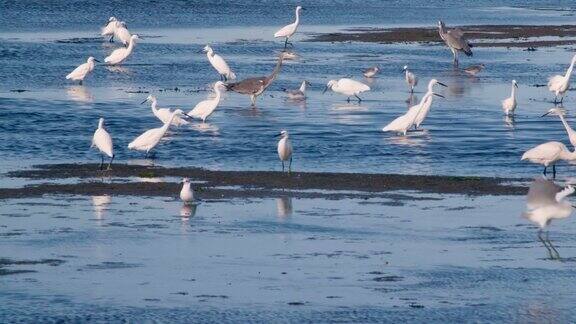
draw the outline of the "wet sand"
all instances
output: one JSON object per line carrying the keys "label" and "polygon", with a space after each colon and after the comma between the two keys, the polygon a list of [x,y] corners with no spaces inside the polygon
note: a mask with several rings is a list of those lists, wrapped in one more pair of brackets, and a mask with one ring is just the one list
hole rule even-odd
{"label": "wet sand", "polygon": [[[261,197],[276,197],[279,189],[299,190],[346,191],[354,193],[345,193],[347,197],[362,195],[362,193],[379,193],[402,190],[409,190],[427,193],[461,194],[468,195],[526,195],[526,188],[509,184],[513,179],[478,177],[458,177],[382,174],[340,173],[320,173],[298,172],[286,173],[270,171],[215,171],[198,168],[172,168],[117,164],[109,171],[98,171],[98,164],[56,164],[38,166],[34,169],[9,172],[7,177],[40,180],[51,180],[71,178],[87,179],[91,178],[95,180],[88,185],[85,183],[61,184],[48,183],[28,186],[21,188],[0,188],[0,199],[32,197],[48,194],[97,195],[101,194],[118,195],[166,196],[173,196],[179,191],[180,183],[165,181],[151,182],[146,180],[151,178],[174,177],[189,177],[192,181],[201,183],[197,188],[205,198]],[[293,194],[298,197],[314,197],[337,198],[343,194],[302,192]],[[138,177],[139,181],[122,183],[107,181],[115,178],[131,178]]]}
{"label": "wet sand", "polygon": [[[457,27],[464,31],[467,38],[477,47],[544,47],[568,45],[576,44],[576,39],[558,39],[566,37],[576,37],[576,26],[571,25],[545,26],[501,25],[473,25],[469,26],[448,26],[449,30]],[[314,35],[307,41],[318,42],[347,42],[351,41],[360,42],[391,43],[438,43],[442,41],[438,35],[438,27],[408,27],[402,28],[379,29],[375,28],[357,28],[347,29],[342,32]],[[533,39],[550,37],[554,39]]]}

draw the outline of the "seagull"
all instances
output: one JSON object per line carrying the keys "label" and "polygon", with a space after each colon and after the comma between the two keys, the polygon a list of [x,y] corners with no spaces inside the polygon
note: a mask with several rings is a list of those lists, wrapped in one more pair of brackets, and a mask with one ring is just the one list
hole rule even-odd
{"label": "seagull", "polygon": [[[550,92],[554,92],[555,96],[554,103],[562,103],[564,98],[565,93],[569,90],[570,82],[570,78],[573,71],[574,65],[576,62],[576,55],[574,55],[572,59],[571,63],[564,76],[560,75],[556,75],[549,78],[548,87]],[[558,102],[558,96],[562,97]]]}
{"label": "seagull", "polygon": [[284,49],[286,49],[288,42],[289,38],[296,32],[299,25],[300,17],[300,11],[304,9],[301,6],[297,6],[295,12],[296,18],[294,23],[285,26],[276,32],[274,35],[275,38],[284,37],[285,37],[285,42]]}
{"label": "seagull", "polygon": [[470,44],[464,36],[463,31],[459,29],[455,29],[447,31],[444,22],[440,21],[438,23],[439,30],[439,34],[442,39],[450,49],[452,52],[454,57],[453,60],[454,65],[458,66],[458,52],[460,51],[464,52],[468,57],[473,55]]}
{"label": "seagull", "polygon": [[207,53],[207,57],[211,65],[216,69],[220,76],[221,80],[226,81],[230,79],[235,79],[236,75],[232,72],[230,68],[224,59],[219,55],[214,53],[213,49],[208,45],[206,45],[203,50]]}
{"label": "seagull", "polygon": [[[151,102],[151,108],[154,115],[163,123],[167,123],[172,117],[172,111],[167,108],[157,108],[157,99],[154,95],[149,95],[145,100],[140,103],[143,104],[147,102]],[[188,124],[188,122],[180,117],[179,116],[175,116],[172,121],[172,125],[177,126]]]}
{"label": "seagull", "polygon": [[117,26],[116,21],[117,23],[118,19],[112,16],[102,28],[101,32],[101,36],[110,36],[112,37],[108,40],[111,42],[113,41],[114,35],[115,30]]}
{"label": "seagull", "polygon": [[116,27],[114,30],[114,37],[116,37],[116,39],[120,40],[124,46],[128,46],[130,42],[131,36],[130,32],[128,31],[126,23],[122,21],[122,22],[117,21],[116,23]]}
{"label": "seagull", "polygon": [[415,124],[416,118],[421,110],[424,104],[431,96],[435,95],[440,97],[444,97],[442,95],[432,92],[427,92],[422,98],[420,102],[416,105],[410,107],[406,113],[398,117],[388,124],[381,130],[384,132],[391,132],[400,133],[405,136],[410,128]]}
{"label": "seagull", "polygon": [[201,119],[203,123],[208,117],[212,114],[219,104],[221,97],[221,92],[226,90],[226,85],[221,81],[217,81],[214,85],[214,90],[217,95],[213,98],[204,100],[200,102],[187,114],[193,118]]}
{"label": "seagull", "polygon": [[379,73],[380,69],[378,66],[374,66],[363,70],[363,75],[367,78],[373,78],[375,75]]}
{"label": "seagull", "polygon": [[350,96],[355,96],[358,100],[359,103],[363,100],[357,95],[363,92],[371,90],[369,86],[363,83],[347,78],[342,78],[338,80],[330,80],[325,88],[323,92],[324,93],[329,89],[337,93],[340,93],[348,96],[347,101],[350,102]]}
{"label": "seagull", "polygon": [[[433,95],[428,96],[427,100],[423,101],[418,109],[419,111],[415,118],[414,123],[415,128],[419,128],[422,123],[425,119],[430,111],[433,100]],[[433,89],[434,85],[439,85],[447,88],[447,85],[441,82],[440,83],[437,79],[433,79],[429,81],[427,94],[429,93],[433,93]],[[437,93],[436,96],[440,96]],[[444,97],[441,94],[440,97]]]}
{"label": "seagull", "polygon": [[463,69],[464,72],[470,75],[475,76],[482,71],[485,67],[485,65],[483,64],[480,64],[476,65],[471,65]]}
{"label": "seagull", "polygon": [[194,200],[194,192],[192,188],[191,189],[191,184],[189,178],[183,178],[182,181],[183,185],[180,193],[180,197],[186,206],[187,205],[191,204]]}
{"label": "seagull", "polygon": [[293,151],[291,141],[290,141],[288,132],[286,130],[282,130],[277,136],[281,137],[278,143],[277,152],[278,150],[278,155],[282,163],[282,173],[285,169],[284,161],[289,161],[288,172],[289,173],[291,172],[292,156]]}
{"label": "seagull", "polygon": [[288,99],[295,100],[305,100],[306,98],[306,86],[311,84],[306,80],[301,83],[301,84],[300,88],[296,90],[288,90],[284,89],[288,98]]}
{"label": "seagull", "polygon": [[170,120],[161,127],[148,130],[139,136],[135,139],[128,145],[128,149],[141,151],[145,151],[147,156],[150,151],[157,145],[166,133],[172,121],[175,117],[184,115],[182,110],[178,109],[171,113]]}
{"label": "seagull", "polygon": [[87,62],[82,64],[77,67],[71,72],[66,76],[66,79],[70,79],[74,81],[78,81],[81,86],[85,77],[94,70],[95,64],[94,62],[100,62],[93,57],[91,55],[87,60]]}
{"label": "seagull", "polygon": [[403,70],[405,73],[405,78],[406,82],[410,89],[410,93],[412,93],[414,92],[414,88],[416,87],[418,83],[418,79],[415,74],[408,70],[408,66],[406,64],[403,69]]}
{"label": "seagull", "polygon": [[514,112],[517,106],[516,92],[518,87],[518,82],[517,84],[516,80],[512,80],[511,95],[507,98],[502,101],[502,106],[505,115],[510,116],[514,115]]}
{"label": "seagull", "polygon": [[111,164],[114,160],[113,145],[112,139],[110,135],[104,127],[104,119],[100,118],[97,130],[94,133],[92,141],[91,148],[96,147],[100,151],[102,160],[101,159],[100,170],[102,170],[104,162],[104,154],[111,158],[107,169],[110,170]]}
{"label": "seagull", "polygon": [[242,80],[242,81],[231,83],[226,86],[227,90],[230,90],[242,94],[250,95],[252,105],[255,106],[256,98],[264,92],[276,78],[280,71],[283,61],[287,55],[286,52],[281,52],[278,58],[277,64],[272,72],[269,76],[254,77]]}
{"label": "seagull", "polygon": [[551,165],[553,166],[553,177],[555,178],[556,173],[555,164],[560,160],[564,160],[571,161],[576,160],[576,151],[572,152],[568,150],[564,144],[556,141],[551,141],[539,145],[527,151],[522,155],[521,160],[527,160],[533,163],[540,164],[544,166],[543,174],[546,175],[547,173],[547,167]]}
{"label": "seagull", "polygon": [[111,65],[116,65],[121,63],[127,59],[131,54],[135,45],[137,39],[138,40],[139,39],[138,35],[132,35],[129,42],[128,46],[125,48],[119,48],[114,50],[109,56],[105,58],[105,62]]}
{"label": "seagull", "polygon": [[548,112],[541,116],[543,117],[551,114],[554,115],[558,115],[560,118],[569,138],[569,140],[575,150],[576,148],[576,131],[573,129],[571,127],[568,123],[565,118],[565,112],[562,110],[558,108],[553,108],[548,111]]}

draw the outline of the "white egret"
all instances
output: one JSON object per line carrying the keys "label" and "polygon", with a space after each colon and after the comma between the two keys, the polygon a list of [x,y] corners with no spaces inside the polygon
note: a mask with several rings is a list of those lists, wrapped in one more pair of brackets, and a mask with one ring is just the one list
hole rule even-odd
{"label": "white egret", "polygon": [[458,52],[460,51],[464,52],[468,57],[473,55],[470,44],[464,36],[463,30],[458,29],[448,30],[447,32],[444,22],[440,21],[438,23],[439,30],[439,34],[442,39],[453,53],[453,61],[454,65],[458,66]]}
{"label": "white egret", "polygon": [[517,102],[516,93],[518,86],[518,82],[517,84],[516,80],[512,80],[511,95],[507,98],[502,101],[502,108],[504,112],[504,114],[509,116],[514,115],[515,108],[517,107]]}
{"label": "white egret", "polygon": [[[556,75],[549,78],[548,87],[550,92],[554,92],[555,96],[554,103],[558,103],[558,102],[562,103],[564,98],[565,93],[569,90],[570,82],[570,78],[573,71],[574,66],[576,62],[576,55],[574,55],[572,59],[571,63],[565,74],[566,75]],[[559,95],[561,98],[559,102],[558,99]]]}
{"label": "white egret", "polygon": [[204,50],[207,54],[207,57],[210,63],[217,72],[219,73],[221,80],[225,81],[232,80],[236,78],[236,76],[224,59],[219,55],[214,53],[213,49],[208,45],[204,46]]}
{"label": "white egret", "polygon": [[555,164],[560,160],[572,161],[576,159],[576,151],[574,152],[569,151],[564,144],[556,141],[551,141],[539,145],[527,151],[522,155],[521,160],[527,160],[533,163],[540,164],[544,166],[543,174],[546,175],[548,166],[553,166],[553,178],[556,174]]}
{"label": "white egret", "polygon": [[91,56],[87,58],[87,62],[82,64],[77,67],[71,72],[66,76],[66,79],[70,79],[74,81],[79,81],[80,86],[81,85],[85,77],[94,70],[95,64],[94,62],[100,62],[93,57]]}
{"label": "white egret", "polygon": [[288,98],[288,99],[295,100],[305,100],[306,98],[306,86],[311,84],[306,80],[301,83],[301,84],[300,88],[296,90],[290,90],[284,89],[285,92]]}
{"label": "white egret", "polygon": [[116,23],[116,27],[114,30],[114,37],[120,41],[124,46],[128,46],[129,42],[130,44],[131,36],[132,36],[128,30],[127,27],[126,23],[124,22],[117,21]]}
{"label": "white egret", "polygon": [[417,116],[421,109],[423,105],[430,97],[434,95],[442,97],[444,96],[431,92],[427,92],[422,98],[420,102],[416,105],[410,107],[406,113],[398,117],[384,127],[383,127],[382,131],[387,132],[391,132],[400,133],[406,135],[408,131],[414,124]]}
{"label": "white egret", "polygon": [[571,127],[568,123],[565,118],[565,112],[562,110],[558,108],[552,108],[545,114],[541,116],[543,117],[551,114],[559,116],[563,125],[564,126],[568,136],[570,142],[576,150],[576,131],[573,129]]}
{"label": "white egret", "polygon": [[110,170],[111,164],[114,160],[113,145],[112,139],[110,135],[104,127],[104,119],[100,117],[98,127],[93,136],[91,147],[96,147],[100,151],[101,155],[101,160],[100,169],[104,168],[103,167],[104,161],[104,154],[111,158],[111,159],[108,165],[108,170]]}
{"label": "white egret", "polygon": [[[147,102],[151,102],[151,108],[154,115],[163,123],[167,123],[172,117],[172,111],[167,108],[157,108],[157,99],[154,95],[149,95],[145,100],[140,103],[143,104]],[[172,120],[172,125],[177,126],[188,124],[188,122],[179,116],[175,116]]]}
{"label": "white egret", "polygon": [[408,66],[406,64],[403,68],[404,74],[405,72],[405,79],[407,84],[410,89],[410,93],[412,93],[414,92],[414,88],[416,87],[418,83],[418,79],[416,75],[412,72],[408,70]]}
{"label": "white egret", "polygon": [[172,114],[169,121],[161,127],[148,130],[139,136],[135,139],[128,145],[128,149],[141,151],[145,151],[147,156],[150,151],[157,145],[166,133],[172,121],[175,117],[183,115],[183,111],[177,108]]}
{"label": "white egret", "polygon": [[289,161],[288,172],[291,172],[292,156],[293,150],[291,142],[289,138],[289,134],[286,130],[282,130],[277,136],[280,136],[281,138],[278,143],[277,149],[278,155],[282,163],[282,170],[284,173],[285,167],[285,161]]}
{"label": "white egret", "polygon": [[368,68],[363,71],[363,75],[367,78],[372,78],[377,74],[379,73],[380,69],[378,66],[375,66]]}
{"label": "white egret", "polygon": [[192,188],[191,189],[191,184],[189,178],[183,178],[182,181],[183,185],[180,193],[180,197],[183,202],[187,205],[193,202],[194,200],[194,192]]}
{"label": "white egret", "polygon": [[104,27],[102,27],[101,34],[101,36],[110,36],[112,37],[108,40],[111,42],[113,41],[114,35],[115,30],[117,26],[116,22],[118,21],[117,18],[113,17],[110,17],[108,21]]}
{"label": "white egret", "polygon": [[221,97],[222,92],[226,90],[226,85],[221,81],[217,81],[214,85],[214,90],[217,95],[213,98],[204,100],[198,103],[188,114],[190,117],[200,119],[205,122],[208,117],[213,113],[220,103]]}
{"label": "white egret", "polygon": [[371,88],[367,85],[358,81],[347,78],[342,78],[338,80],[330,80],[325,88],[323,92],[324,93],[329,89],[337,93],[340,93],[348,96],[347,101],[350,102],[350,96],[355,96],[358,100],[359,103],[362,99],[357,95],[363,92],[371,90],[369,89]]}
{"label": "white egret", "polygon": [[105,58],[105,62],[111,65],[116,65],[121,63],[127,59],[131,54],[134,48],[136,41],[140,38],[135,34],[130,37],[130,40],[128,46],[124,48],[119,48],[114,50],[110,55]]}
{"label": "white egret", "polygon": [[276,32],[274,35],[275,38],[284,37],[285,37],[285,44],[284,49],[286,49],[287,45],[289,42],[289,38],[296,32],[299,25],[300,19],[300,11],[304,9],[300,6],[297,6],[295,12],[296,18],[294,23],[285,26]]}
{"label": "white egret", "polygon": [[[426,99],[426,100],[422,102],[419,108],[411,108],[414,109],[419,109],[419,110],[415,118],[414,123],[415,128],[419,128],[427,116],[431,108],[433,100],[433,94]],[[444,87],[448,86],[441,82],[440,83],[437,79],[433,79],[429,81],[427,93],[433,93],[433,89],[434,85],[439,85]]]}

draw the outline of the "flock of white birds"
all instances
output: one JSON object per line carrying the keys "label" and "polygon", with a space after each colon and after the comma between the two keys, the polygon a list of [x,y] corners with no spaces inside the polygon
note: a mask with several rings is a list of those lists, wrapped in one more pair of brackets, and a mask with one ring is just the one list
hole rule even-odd
{"label": "flock of white birds", "polygon": [[[204,48],[209,62],[222,79],[213,85],[215,96],[200,102],[190,111],[186,113],[179,109],[172,111],[167,108],[157,108],[157,97],[151,95],[142,103],[149,102],[153,113],[162,123],[161,127],[148,130],[128,144],[128,148],[148,153],[157,146],[171,125],[178,126],[189,124],[191,119],[206,121],[219,105],[224,91],[228,90],[251,95],[253,105],[256,97],[266,90],[279,73],[283,60],[294,54],[286,50],[291,38],[298,29],[302,7],[296,6],[294,23],[285,26],[273,35],[277,38],[285,38],[284,51],[280,54],[277,65],[270,76],[246,79],[229,85],[228,81],[236,79],[235,74],[225,60],[208,45]],[[553,174],[556,174],[555,164],[562,160],[576,160],[576,133],[568,124],[564,116],[564,111],[558,108],[554,108],[545,113],[559,116],[567,132],[575,150],[571,151],[562,143],[554,141],[541,144],[525,152],[521,159],[543,165],[545,175],[549,166],[553,166]],[[435,85],[448,86],[433,78],[428,84],[427,91],[419,103],[408,108],[406,112],[383,127],[382,131],[406,135],[410,132],[419,129],[431,110],[434,96],[444,97],[434,91]],[[114,50],[103,61],[110,65],[119,65],[126,61],[132,54],[139,37],[128,30],[126,23],[111,16],[107,23],[102,29],[101,36],[109,37],[109,42],[119,41],[123,46]],[[440,36],[454,55],[454,64],[458,65],[458,53],[462,52],[472,57],[471,45],[465,37],[465,33],[459,29],[448,30],[441,20],[438,25]],[[359,95],[371,90],[367,84],[348,78],[328,81],[324,91],[330,90],[346,96],[348,101],[354,96],[360,103],[361,99]],[[570,80],[576,60],[575,54],[565,74],[552,76],[548,83],[548,89],[555,94],[554,103],[561,103],[570,87]],[[94,134],[92,143],[102,154],[101,169],[104,163],[104,154],[111,158],[108,169],[114,158],[113,142],[110,134],[104,129],[104,119],[100,118],[97,129]],[[277,148],[284,172],[286,161],[290,173],[292,158],[292,145],[287,131],[282,129]],[[81,82],[94,70],[96,59],[92,56],[66,76],[66,79]],[[516,80],[511,80],[511,96],[502,101],[502,108],[505,115],[513,116],[518,105],[517,95],[518,87]],[[418,83],[418,77],[404,65],[403,71],[408,89],[412,94]],[[296,90],[285,90],[288,98],[296,100],[305,100],[307,81],[303,81],[300,88]],[[362,71],[366,78],[374,78],[381,71],[377,65]],[[480,73],[484,67],[483,63],[465,68],[463,72],[473,75]],[[187,197],[192,195],[182,194]]]}

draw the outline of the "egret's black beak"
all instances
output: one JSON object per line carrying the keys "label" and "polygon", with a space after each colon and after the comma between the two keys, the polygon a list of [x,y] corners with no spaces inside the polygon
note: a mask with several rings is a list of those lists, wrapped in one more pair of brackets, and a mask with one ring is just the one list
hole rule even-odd
{"label": "egret's black beak", "polygon": [[518,88],[518,84],[516,83],[513,85],[517,88]]}
{"label": "egret's black beak", "polygon": [[307,9],[303,7],[301,7],[301,10],[306,11]]}
{"label": "egret's black beak", "polygon": [[146,99],[140,103],[143,104],[147,102],[148,100],[149,99]]}
{"label": "egret's black beak", "polygon": [[183,115],[188,117],[188,118],[192,119],[194,118],[186,113],[183,113]]}
{"label": "egret's black beak", "polygon": [[438,84],[444,87],[449,87],[445,84],[440,82],[437,82]]}
{"label": "egret's black beak", "polygon": [[95,62],[101,63],[101,61],[94,59]]}
{"label": "egret's black beak", "polygon": [[277,133],[279,134],[274,135],[274,137],[278,137],[282,135],[282,133]]}
{"label": "egret's black beak", "polygon": [[552,112],[548,112],[544,114],[540,117],[544,117],[550,114]]}
{"label": "egret's black beak", "polygon": [[446,98],[444,96],[436,93],[433,93],[433,95],[443,98]]}

